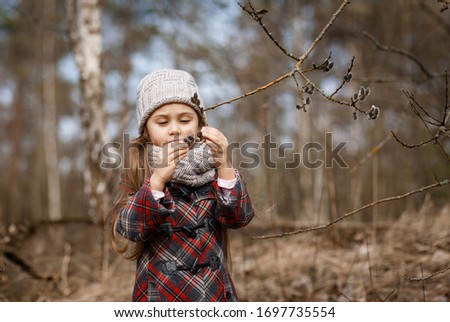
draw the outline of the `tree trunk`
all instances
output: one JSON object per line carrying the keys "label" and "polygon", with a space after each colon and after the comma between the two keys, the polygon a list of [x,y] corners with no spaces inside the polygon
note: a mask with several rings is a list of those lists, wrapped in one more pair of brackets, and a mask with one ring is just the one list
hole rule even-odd
{"label": "tree trunk", "polygon": [[101,22],[101,11],[97,0],[68,0],[68,12],[70,39],[76,62],[80,71],[80,81],[82,97],[81,109],[82,129],[82,137],[85,148],[86,162],[86,168],[84,172],[84,191],[88,204],[88,215],[95,220],[101,220],[105,218],[107,210],[107,201],[105,177],[100,167],[102,147],[105,141],[105,115],[103,107],[104,93],[104,79],[102,67],[102,45]]}
{"label": "tree trunk", "polygon": [[[57,120],[56,114],[55,81],[55,37],[53,32],[44,32],[42,44],[42,57],[43,77],[42,81],[44,118],[44,151],[47,179],[47,188],[49,206],[48,207],[48,219],[52,221],[62,220],[61,207],[61,200],[60,177],[58,164],[58,160],[56,124]],[[44,10],[44,19],[51,22],[55,17],[55,1],[43,2]]]}

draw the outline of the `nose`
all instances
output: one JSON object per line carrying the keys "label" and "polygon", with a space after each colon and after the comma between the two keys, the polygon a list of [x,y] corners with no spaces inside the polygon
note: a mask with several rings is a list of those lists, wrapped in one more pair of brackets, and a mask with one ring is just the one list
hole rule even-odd
{"label": "nose", "polygon": [[169,135],[180,135],[180,133],[181,133],[177,123],[175,122],[171,122],[169,129]]}

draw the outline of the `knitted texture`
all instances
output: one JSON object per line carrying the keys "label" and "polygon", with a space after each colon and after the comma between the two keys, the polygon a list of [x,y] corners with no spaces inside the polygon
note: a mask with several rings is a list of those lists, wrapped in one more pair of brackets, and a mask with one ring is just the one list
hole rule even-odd
{"label": "knitted texture", "polygon": [[140,82],[137,89],[137,108],[138,130],[140,134],[142,134],[145,124],[150,115],[158,108],[166,104],[175,103],[180,103],[185,104],[193,108],[197,113],[200,119],[200,123],[206,124],[206,118],[202,108],[202,101],[200,97],[197,85],[192,75],[182,70],[162,69],[146,75]]}
{"label": "knitted texture", "polygon": [[[188,151],[188,154],[177,163],[174,174],[170,182],[178,183],[193,187],[199,187],[214,180],[215,176],[215,170],[211,153],[209,146],[204,141],[195,143],[192,148]],[[150,165],[154,168],[167,166],[166,164],[157,164],[157,157],[162,149],[162,147],[152,146],[150,154]]]}

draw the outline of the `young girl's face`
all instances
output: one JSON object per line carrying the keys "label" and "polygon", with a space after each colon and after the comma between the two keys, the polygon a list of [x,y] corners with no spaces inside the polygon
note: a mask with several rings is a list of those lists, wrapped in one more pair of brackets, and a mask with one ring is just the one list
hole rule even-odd
{"label": "young girl's face", "polygon": [[163,106],[154,111],[146,122],[146,128],[151,140],[154,145],[161,147],[166,144],[175,141],[183,141],[183,139],[190,135],[196,134],[199,130],[199,118],[194,110],[188,105],[176,103],[171,103]]}

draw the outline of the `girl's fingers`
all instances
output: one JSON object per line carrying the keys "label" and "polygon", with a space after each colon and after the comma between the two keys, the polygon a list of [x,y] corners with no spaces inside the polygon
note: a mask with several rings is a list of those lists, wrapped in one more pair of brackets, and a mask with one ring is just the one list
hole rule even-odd
{"label": "girl's fingers", "polygon": [[210,147],[211,153],[214,155],[218,155],[216,154],[221,153],[223,152],[223,148],[220,144],[210,141],[206,141],[206,144]]}
{"label": "girl's fingers", "polygon": [[213,151],[212,151],[214,154],[214,151],[221,152],[226,149],[228,145],[228,141],[226,137],[219,131],[213,128],[206,127],[208,128],[202,128],[202,134],[205,139],[206,139],[206,143],[208,144]]}
{"label": "girl's fingers", "polygon": [[186,144],[182,142],[182,144],[175,145],[171,147],[167,145],[163,147],[158,158],[160,160],[159,164],[167,166],[171,163],[173,162],[178,163],[178,161],[186,156],[189,150]]}
{"label": "girl's fingers", "polygon": [[206,127],[202,129],[202,136],[209,140],[216,143],[226,142],[227,141],[225,136],[219,131],[216,129],[208,127]]}

